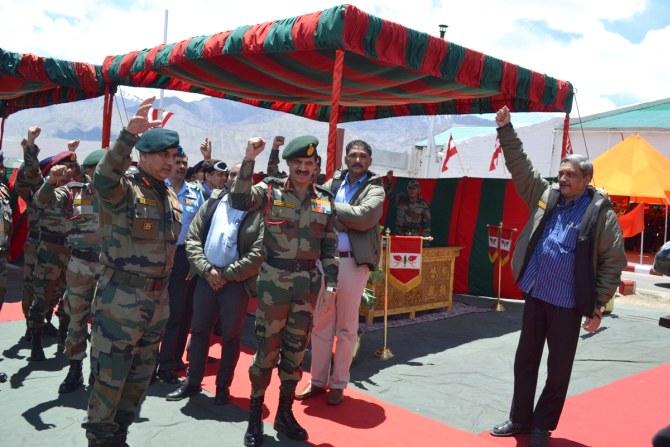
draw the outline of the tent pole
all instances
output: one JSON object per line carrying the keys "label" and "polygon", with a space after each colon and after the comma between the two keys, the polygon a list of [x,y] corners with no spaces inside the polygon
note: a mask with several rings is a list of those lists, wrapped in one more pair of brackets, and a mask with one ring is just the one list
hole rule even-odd
{"label": "tent pole", "polygon": [[641,237],[640,256],[640,265],[644,264],[643,263],[643,253],[644,235],[644,229],[641,233]]}
{"label": "tent pole", "polygon": [[112,110],[113,98],[110,93],[110,89],[109,84],[106,84],[105,88],[103,108],[102,138],[101,144],[101,148],[109,148],[110,143]]}
{"label": "tent pole", "polygon": [[344,64],[344,50],[338,49],[335,54],[335,60],[333,68],[332,84],[331,103],[327,149],[326,170],[326,178],[331,178],[335,170],[336,162],[337,126],[339,119],[339,107],[341,92],[343,66]]}
{"label": "tent pole", "polygon": [[568,137],[569,133],[570,119],[569,113],[566,113],[564,120],[562,140],[561,151],[561,157],[559,161],[565,158],[566,154]]}

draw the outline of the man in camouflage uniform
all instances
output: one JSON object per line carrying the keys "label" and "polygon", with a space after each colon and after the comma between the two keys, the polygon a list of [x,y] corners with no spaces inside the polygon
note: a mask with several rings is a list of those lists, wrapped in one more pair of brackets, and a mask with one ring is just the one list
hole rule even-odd
{"label": "man in camouflage uniform", "polygon": [[[65,246],[65,234],[67,230],[67,222],[61,208],[33,199],[33,204],[39,211],[38,217],[40,234],[37,249],[37,259],[33,276],[34,298],[29,311],[28,324],[32,333],[32,344],[30,361],[43,361],[45,357],[42,347],[42,334],[47,313],[62,297],[62,292],[65,288],[65,273],[69,259],[69,251]],[[41,187],[45,182],[38,160],[39,148],[35,144],[35,140],[41,131],[37,126],[29,130],[27,139],[22,141],[24,157],[24,180],[32,188]],[[47,165],[60,166],[59,169],[65,170],[67,174],[58,176],[56,187],[68,181],[76,166],[76,154],[69,150],[57,154],[51,158]],[[59,305],[60,342],[64,341],[68,320],[67,315]],[[50,170],[48,166],[44,168],[45,173]]]}
{"label": "man in camouflage uniform", "polygon": [[428,203],[420,197],[420,186],[418,180],[410,180],[407,185],[407,195],[398,200],[396,222],[396,233],[403,235],[415,235],[427,237],[431,235],[431,218],[430,207]]}
{"label": "man in camouflage uniform", "polygon": [[51,168],[49,178],[37,192],[37,202],[62,210],[69,224],[67,235],[67,246],[71,254],[66,272],[67,289],[64,301],[65,310],[70,318],[64,352],[70,363],[68,374],[59,388],[59,393],[73,392],[83,384],[82,371],[82,362],[86,354],[86,349],[91,302],[94,295],[96,283],[101,269],[99,261],[100,242],[98,213],[99,209],[97,198],[90,181],[96,166],[104,154],[104,150],[96,150],[86,157],[82,165],[84,171],[82,181],[72,181],[61,187],[55,188],[56,184],[62,183],[60,177],[65,173],[62,165]]}
{"label": "man in camouflage uniform", "polygon": [[292,439],[305,441],[308,435],[295,419],[292,410],[295,388],[302,375],[301,365],[312,322],[312,315],[321,285],[321,275],[316,265],[317,260],[321,260],[326,276],[327,294],[332,298],[337,280],[338,269],[335,253],[337,240],[333,227],[333,195],[327,190],[315,185],[313,181],[316,165],[315,157],[318,140],[310,135],[292,140],[282,153],[289,166],[289,178],[281,180],[271,177],[252,187],[252,178],[255,158],[264,149],[265,143],[261,138],[249,139],[244,160],[230,196],[233,207],[245,210],[262,210],[265,215],[264,245],[267,257],[261,268],[258,281],[258,305],[255,324],[257,351],[249,371],[252,389],[249,423],[244,441],[246,446],[260,446],[264,440],[261,413],[265,390],[270,382],[272,370],[277,364],[281,381],[279,405],[273,428]]}
{"label": "man in camouflage uniform", "polygon": [[0,151],[0,311],[4,302],[7,285],[7,255],[12,227],[12,212],[9,191],[4,182],[5,173],[4,162],[4,156]]}
{"label": "man in camouflage uniform", "polygon": [[[90,446],[125,446],[128,428],[133,421],[151,380],[157,359],[159,343],[169,314],[167,285],[172,266],[176,241],[181,228],[181,212],[176,195],[164,182],[174,168],[179,140],[177,132],[157,127],[161,121],[149,121],[146,116],[155,98],[149,98],[142,103],[114,144],[97,166],[93,181],[100,205],[101,249],[100,258],[103,268],[92,306],[93,325],[91,335],[91,366],[94,382],[88,405],[87,419],[83,425]],[[140,153],[138,173],[125,175],[133,145]]]}

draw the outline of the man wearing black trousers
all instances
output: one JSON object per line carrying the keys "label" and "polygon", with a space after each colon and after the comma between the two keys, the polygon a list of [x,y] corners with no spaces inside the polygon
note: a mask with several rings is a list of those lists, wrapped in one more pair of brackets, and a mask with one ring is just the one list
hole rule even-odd
{"label": "man wearing black trousers", "polygon": [[[249,297],[256,294],[256,278],[263,260],[263,215],[261,211],[247,212],[234,209],[230,204],[228,194],[220,190],[214,190],[210,198],[194,218],[186,240],[186,250],[190,264],[198,276],[194,297],[194,305],[191,329],[190,358],[187,380],[165,398],[170,401],[179,400],[200,392],[209,345],[209,338],[212,326],[219,317],[222,337],[222,358],[216,379],[215,405],[225,405],[229,399],[229,389],[240,353],[241,331]],[[239,171],[239,164],[230,171],[227,187],[231,187]]]}
{"label": "man wearing black trousers", "polygon": [[[585,317],[583,328],[590,332],[598,330],[605,306],[614,294],[620,282],[621,271],[626,264],[622,233],[609,199],[602,193],[589,185],[593,175],[593,164],[583,155],[569,155],[560,162],[557,184],[550,184],[533,168],[511,124],[509,110],[505,106],[497,112],[498,135],[508,168],[517,191],[529,207],[531,217],[518,239],[511,267],[525,298],[522,327],[514,365],[514,393],[509,420],[491,429],[492,436],[509,436],[531,432],[530,447],[547,447],[550,432],[556,428],[566,397],[579,336],[581,318]],[[546,384],[537,403],[533,409],[539,366],[546,340],[549,352]]]}
{"label": "man wearing black trousers", "polygon": [[191,320],[195,282],[189,277],[189,264],[186,256],[185,243],[186,236],[191,221],[205,200],[197,184],[185,182],[186,173],[188,166],[188,158],[181,147],[178,150],[174,171],[166,182],[175,192],[181,205],[182,217],[182,227],[178,237],[173,266],[168,287],[170,314],[161,345],[158,362],[158,376],[163,382],[176,385],[179,381],[174,370],[183,368],[182,357],[186,344]]}

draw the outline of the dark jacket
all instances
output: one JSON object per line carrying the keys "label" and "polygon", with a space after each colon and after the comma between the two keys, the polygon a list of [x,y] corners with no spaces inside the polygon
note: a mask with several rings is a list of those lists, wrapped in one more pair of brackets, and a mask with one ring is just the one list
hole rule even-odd
{"label": "dark jacket", "polygon": [[[241,223],[238,235],[238,251],[239,259],[226,267],[218,270],[227,282],[245,282],[245,287],[251,296],[256,296],[256,280],[261,265],[264,259],[263,236],[263,224],[262,213],[258,211],[247,212]],[[225,194],[222,190],[215,190],[210,197],[198,211],[191,222],[185,244],[185,248],[189,262],[194,272],[201,277],[206,278],[213,265],[209,263],[205,255],[204,250],[206,240],[214,213]]]}
{"label": "dark jacket", "polygon": [[[621,272],[627,263],[623,246],[623,237],[616,214],[605,194],[589,186],[592,199],[583,217],[575,253],[575,296],[579,310],[583,315],[592,316],[596,307],[604,306],[613,296],[620,283]],[[510,172],[517,191],[529,208],[529,220],[517,239],[516,246],[512,260],[512,269],[516,279],[519,280],[541,234],[545,224],[560,195],[557,184],[550,184],[533,168],[532,164],[523,150],[521,142],[512,126],[509,125],[498,129],[498,135],[505,158],[506,167]]]}

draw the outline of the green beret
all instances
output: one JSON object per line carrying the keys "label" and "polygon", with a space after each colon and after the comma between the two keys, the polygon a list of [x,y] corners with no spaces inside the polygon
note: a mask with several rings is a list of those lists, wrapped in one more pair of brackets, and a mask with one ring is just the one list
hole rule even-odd
{"label": "green beret", "polygon": [[420,188],[420,183],[416,180],[414,179],[410,179],[407,184],[407,188],[411,188],[413,187]]}
{"label": "green beret", "polygon": [[96,166],[100,161],[106,152],[105,150],[101,149],[97,149],[90,153],[84,160],[82,164],[82,166],[87,167],[92,166]]}
{"label": "green beret", "polygon": [[162,128],[152,128],[141,135],[135,146],[138,151],[148,153],[153,153],[162,151],[171,148],[177,148],[179,145],[179,134],[175,131]]}
{"label": "green beret", "polygon": [[316,155],[316,148],[319,142],[317,138],[310,135],[306,135],[295,138],[289,142],[283,151],[282,157],[287,160],[299,157],[311,157]]}

